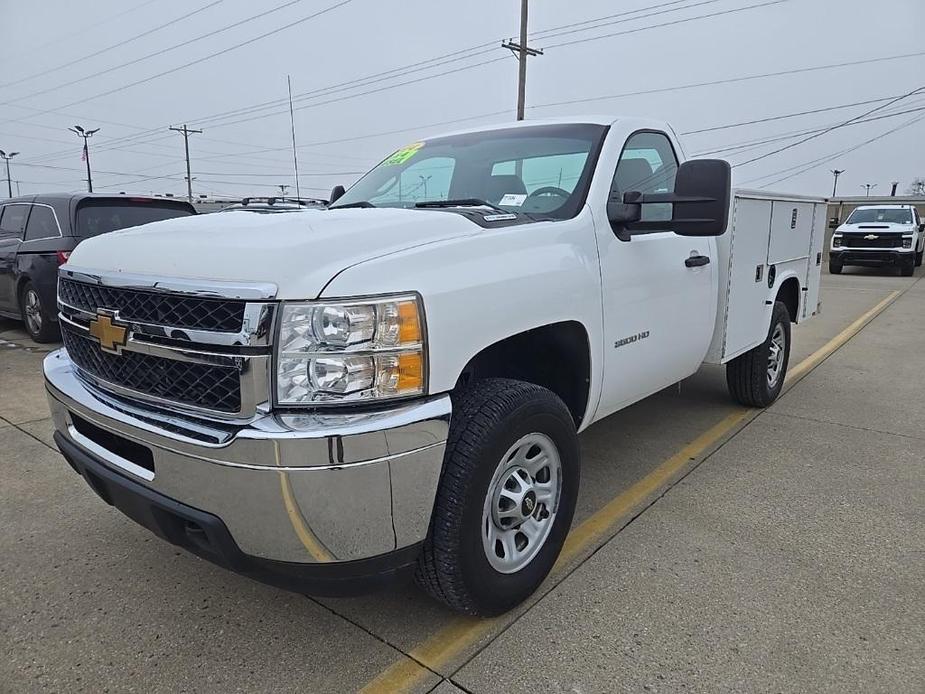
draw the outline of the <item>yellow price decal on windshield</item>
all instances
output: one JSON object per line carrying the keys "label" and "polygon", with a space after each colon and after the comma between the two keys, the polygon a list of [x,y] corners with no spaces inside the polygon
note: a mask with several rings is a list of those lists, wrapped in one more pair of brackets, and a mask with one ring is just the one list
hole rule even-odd
{"label": "yellow price decal on windshield", "polygon": [[418,142],[397,150],[383,162],[383,165],[394,165],[403,164],[414,156],[416,152],[424,146],[424,142]]}

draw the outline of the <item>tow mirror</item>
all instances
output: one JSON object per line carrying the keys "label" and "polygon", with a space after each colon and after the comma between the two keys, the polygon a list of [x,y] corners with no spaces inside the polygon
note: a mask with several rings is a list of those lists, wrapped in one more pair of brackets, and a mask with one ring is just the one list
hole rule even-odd
{"label": "tow mirror", "polygon": [[924,233],[925,233],[925,223],[920,223],[918,226],[918,228],[919,232]]}
{"label": "tow mirror", "polygon": [[335,185],[332,190],[330,196],[329,204],[332,204],[345,194],[345,187],[342,185]]}
{"label": "tow mirror", "polygon": [[[668,229],[681,236],[717,236],[723,234],[727,225],[731,191],[731,168],[727,161],[714,159],[689,160],[679,166],[675,179],[674,193],[642,193],[638,191],[613,192],[607,206],[607,213],[615,234],[619,239],[628,241],[633,231]],[[642,206],[648,204],[673,204],[671,221],[642,221]]]}

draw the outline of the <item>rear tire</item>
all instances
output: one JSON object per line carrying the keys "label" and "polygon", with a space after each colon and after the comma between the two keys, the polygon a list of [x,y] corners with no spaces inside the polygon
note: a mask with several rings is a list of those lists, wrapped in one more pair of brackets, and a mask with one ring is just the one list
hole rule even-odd
{"label": "rear tire", "polygon": [[429,531],[417,565],[416,582],[428,593],[451,608],[467,614],[489,616],[506,612],[530,596],[547,576],[559,554],[573,517],[580,476],[580,451],[574,422],[565,404],[553,392],[531,383],[495,378],[478,381],[453,398],[453,413],[441,477]]}
{"label": "rear tire", "polygon": [[841,274],[843,268],[843,264],[830,258],[829,263],[829,270],[830,274]]}
{"label": "rear tire", "polygon": [[59,327],[53,316],[49,314],[42,302],[38,293],[31,282],[27,280],[20,292],[20,309],[23,322],[28,333],[33,341],[40,343],[54,342],[60,339],[60,332]]}
{"label": "rear tire", "polygon": [[789,361],[791,334],[790,314],[784,303],[776,300],[773,308],[769,332],[764,342],[729,362],[726,368],[727,383],[729,391],[733,398],[742,404],[751,407],[766,407],[773,403],[779,395],[785,379]]}

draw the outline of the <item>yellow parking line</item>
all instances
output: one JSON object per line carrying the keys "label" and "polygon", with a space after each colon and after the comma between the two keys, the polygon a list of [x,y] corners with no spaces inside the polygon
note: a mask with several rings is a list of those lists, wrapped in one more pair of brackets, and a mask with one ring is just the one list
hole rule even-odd
{"label": "yellow parking line", "polygon": [[[570,532],[551,575],[555,576],[572,560],[611,532],[614,528],[666,487],[675,475],[718,443],[735,429],[744,427],[749,417],[759,411],[746,408],[738,409],[700,435],[645,476],[615,497]],[[432,671],[439,672],[463,651],[476,643],[504,618],[482,619],[461,616],[451,618],[450,622],[368,683],[361,691],[368,694],[408,692],[420,685]],[[786,383],[790,386],[842,346],[901,295],[902,291],[894,291],[817,350],[790,370]]]}
{"label": "yellow parking line", "polygon": [[855,335],[869,322],[897,299],[903,292],[896,289],[880,302],[863,314],[818,350],[802,361],[788,372],[787,382],[794,382],[813,369]]}

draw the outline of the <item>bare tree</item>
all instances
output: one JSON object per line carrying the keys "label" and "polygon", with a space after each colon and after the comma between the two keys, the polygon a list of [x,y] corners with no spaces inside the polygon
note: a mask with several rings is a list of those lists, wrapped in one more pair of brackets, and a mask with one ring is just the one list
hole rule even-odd
{"label": "bare tree", "polygon": [[910,195],[925,195],[925,178],[919,177],[915,177],[905,191]]}

